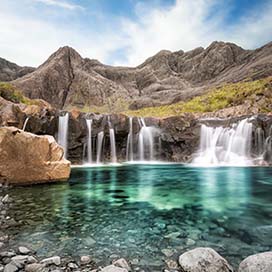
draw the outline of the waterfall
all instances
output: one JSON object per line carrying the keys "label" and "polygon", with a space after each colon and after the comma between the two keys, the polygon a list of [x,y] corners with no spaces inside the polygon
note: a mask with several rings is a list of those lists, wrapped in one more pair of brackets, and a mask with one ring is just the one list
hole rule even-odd
{"label": "waterfall", "polygon": [[58,144],[62,146],[64,150],[64,157],[67,158],[67,151],[68,133],[68,128],[69,114],[68,112],[64,114],[66,115],[60,116],[59,115],[58,133]]}
{"label": "waterfall", "polygon": [[93,161],[92,160],[92,119],[86,119],[87,129],[88,127],[88,132],[87,149],[87,161],[90,165]]}
{"label": "waterfall", "polygon": [[201,127],[200,145],[199,150],[193,159],[193,163],[195,164],[207,166],[212,165],[232,165],[237,166],[248,165],[252,165],[252,161],[250,156],[251,146],[252,129],[252,125],[247,119],[243,119],[242,121],[227,128],[221,127],[210,127],[203,124]]}
{"label": "waterfall", "polygon": [[104,132],[105,131],[102,131],[98,133],[97,140],[97,157],[96,161],[98,165],[99,163],[100,165],[101,161],[102,154],[103,148]]}
{"label": "waterfall", "polygon": [[129,133],[127,139],[126,157],[126,160],[129,161],[133,161],[133,117],[129,117]]}
{"label": "waterfall", "polygon": [[110,134],[110,138],[111,154],[111,161],[112,163],[116,163],[117,162],[116,151],[115,133],[113,128],[110,128],[109,130]]}
{"label": "waterfall", "polygon": [[117,162],[116,149],[115,132],[110,119],[110,116],[108,116],[108,122],[109,130],[110,140],[111,156],[111,161],[112,163],[116,163]]}
{"label": "waterfall", "polygon": [[146,126],[145,122],[146,121],[142,118],[139,119],[139,125],[140,123],[141,127],[138,138],[138,146],[139,158],[141,161],[148,160],[154,160],[154,148],[153,127],[150,127]]}
{"label": "waterfall", "polygon": [[27,117],[24,122],[22,130],[25,131],[27,123],[28,123],[30,117]]}

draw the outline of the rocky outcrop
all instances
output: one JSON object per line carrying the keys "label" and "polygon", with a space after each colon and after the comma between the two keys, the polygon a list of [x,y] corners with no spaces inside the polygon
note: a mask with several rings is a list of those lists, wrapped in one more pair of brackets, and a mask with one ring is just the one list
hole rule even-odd
{"label": "rocky outcrop", "polygon": [[14,127],[2,127],[0,130],[0,183],[17,184],[26,184],[39,183],[52,181],[66,180],[69,178],[70,170],[70,162],[63,158],[63,149],[57,144],[52,136],[39,136],[29,133],[24,132]]}
{"label": "rocky outcrop", "polygon": [[0,58],[0,81],[9,81],[14,80],[25,75],[34,71],[35,69],[36,68],[28,67],[23,67],[19,66],[16,64],[8,61],[2,58]]}
{"label": "rocky outcrop", "polygon": [[261,253],[247,257],[245,260],[243,260],[239,266],[239,268],[238,272],[253,272],[251,271],[258,272],[268,272],[272,271],[272,252],[263,252],[265,253]]}
{"label": "rocky outcrop", "polygon": [[197,248],[193,250],[191,250],[183,254],[179,257],[179,263],[182,269],[182,271],[187,272],[233,272],[232,268],[224,258],[220,256],[217,252],[210,248]]}
{"label": "rocky outcrop", "polygon": [[209,88],[227,82],[237,82],[243,80],[253,80],[272,75],[272,42],[256,50],[245,50],[235,44],[220,42],[213,42],[208,48],[198,48],[188,52],[179,51],[173,52],[163,50],[140,65],[134,68],[122,67],[114,67],[103,64],[96,60],[81,57],[75,50],[69,47],[63,47],[50,56],[48,60],[33,72],[12,82],[16,86],[27,96],[31,98],[42,98],[58,108],[68,108],[72,105],[81,108],[89,108],[91,112],[96,106],[103,107],[105,112],[122,111],[128,107],[134,109],[171,103],[191,98],[204,92]]}

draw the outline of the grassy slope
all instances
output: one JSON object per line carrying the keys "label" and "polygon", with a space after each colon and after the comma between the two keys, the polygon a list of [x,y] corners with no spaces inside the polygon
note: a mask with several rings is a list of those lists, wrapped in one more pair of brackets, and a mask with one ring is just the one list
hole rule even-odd
{"label": "grassy slope", "polygon": [[41,101],[37,99],[30,99],[26,97],[16,88],[9,83],[4,82],[0,82],[0,97],[4,98],[4,99],[14,103],[22,103],[28,105],[40,105],[41,103]]}
{"label": "grassy slope", "polygon": [[[252,107],[258,107],[260,112],[267,112],[271,111],[272,95],[272,76],[267,78],[248,82],[243,82],[228,84],[226,84],[218,88],[212,89],[206,94],[196,97],[186,102],[179,102],[174,104],[162,106],[145,108],[133,111],[126,111],[125,114],[132,116],[139,116],[146,117],[150,116],[155,117],[165,117],[177,115],[180,115],[187,112],[194,113],[214,112],[218,110],[233,106],[241,105],[246,101],[248,101]],[[261,103],[256,104],[255,102],[261,99]]]}

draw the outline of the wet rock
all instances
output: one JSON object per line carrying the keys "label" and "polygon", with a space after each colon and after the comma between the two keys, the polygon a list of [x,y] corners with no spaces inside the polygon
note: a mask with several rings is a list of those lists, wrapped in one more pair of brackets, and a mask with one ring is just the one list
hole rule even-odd
{"label": "wet rock", "polygon": [[20,246],[18,249],[19,253],[25,255],[29,254],[31,251],[27,248],[23,246]]}
{"label": "wet rock", "polygon": [[176,261],[172,260],[166,260],[165,263],[167,264],[168,268],[172,270],[173,269],[178,269],[178,263]]}
{"label": "wet rock", "polygon": [[88,246],[92,246],[97,242],[91,237],[89,237],[84,240],[84,244]]}
{"label": "wet rock", "polygon": [[232,268],[224,258],[220,256],[217,252],[210,248],[195,248],[197,249],[191,250],[183,254],[179,257],[179,263],[184,272],[233,272]]}
{"label": "wet rock", "polygon": [[25,271],[28,272],[42,272],[45,267],[45,265],[44,264],[34,263],[33,264],[29,264],[25,266]]}
{"label": "wet rock", "polygon": [[129,265],[125,259],[124,258],[120,258],[122,259],[119,259],[113,262],[113,266],[114,265],[118,267],[126,269],[127,271],[131,271],[131,269]]}
{"label": "wet rock", "polygon": [[188,246],[192,246],[195,245],[195,241],[192,239],[188,238],[186,241],[186,245]]}
{"label": "wet rock", "polygon": [[51,264],[57,265],[57,266],[61,264],[61,260],[59,256],[54,256],[52,257],[41,260],[43,261],[39,262],[46,265],[46,266],[49,265],[53,265]]}
{"label": "wet rock", "polygon": [[4,196],[2,200],[2,203],[6,204],[7,203],[11,202],[11,199],[8,194]]}
{"label": "wet rock", "polygon": [[171,257],[174,253],[175,252],[171,249],[162,249],[161,252],[167,257]]}
{"label": "wet rock", "polygon": [[250,256],[243,260],[239,266],[239,268],[238,272],[271,272],[272,270],[272,252],[263,252],[265,253],[261,253]]}
{"label": "wet rock", "polygon": [[128,272],[128,271],[127,269],[118,267],[114,265],[110,265],[106,267],[105,267],[100,271],[103,272]]}

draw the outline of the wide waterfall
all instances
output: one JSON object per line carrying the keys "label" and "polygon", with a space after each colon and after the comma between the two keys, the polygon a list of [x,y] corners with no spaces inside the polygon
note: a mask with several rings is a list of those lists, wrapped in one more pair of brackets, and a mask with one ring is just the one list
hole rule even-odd
{"label": "wide waterfall", "polygon": [[146,126],[145,121],[143,118],[139,118],[139,123],[141,127],[138,138],[138,147],[139,159],[140,161],[144,161],[146,160],[150,161],[154,160],[154,141],[153,132],[154,128],[152,127]]}
{"label": "wide waterfall", "polygon": [[97,136],[97,156],[96,163],[99,164],[101,163],[102,154],[103,150],[104,132],[105,131],[100,131]]}
{"label": "wide waterfall", "polygon": [[58,144],[59,144],[63,147],[64,151],[64,157],[67,158],[67,152],[68,134],[68,128],[69,114],[68,112],[64,114],[66,115],[59,116],[58,133]]}
{"label": "wide waterfall", "polygon": [[88,130],[87,148],[87,161],[90,165],[91,164],[93,163],[92,156],[92,119],[86,119],[86,122]]}
{"label": "wide waterfall", "polygon": [[252,160],[250,154],[251,148],[252,126],[248,119],[244,119],[237,124],[234,124],[230,127],[213,127],[207,126],[203,124],[201,127],[201,134],[199,151],[198,151],[193,160],[193,164],[196,164],[201,166],[218,165],[229,165],[238,166],[253,165]]}
{"label": "wide waterfall", "polygon": [[129,161],[133,161],[133,117],[129,117],[129,133],[127,139],[127,143],[126,156],[126,160]]}

